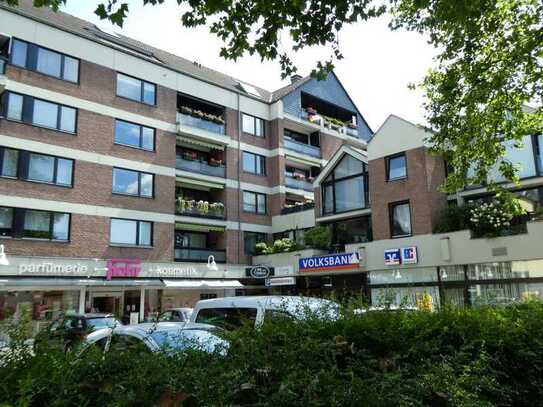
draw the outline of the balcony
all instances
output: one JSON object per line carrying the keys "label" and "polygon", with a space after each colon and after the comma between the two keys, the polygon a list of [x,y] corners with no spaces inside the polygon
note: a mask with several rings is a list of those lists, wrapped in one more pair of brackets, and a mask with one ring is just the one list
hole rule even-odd
{"label": "balcony", "polygon": [[179,197],[176,202],[176,212],[178,215],[214,219],[225,219],[225,205],[219,202],[198,201],[194,200],[186,200]]}
{"label": "balcony", "polygon": [[306,202],[304,203],[299,203],[292,205],[287,205],[281,209],[281,215],[285,215],[293,213],[302,212],[308,210],[313,210],[315,206],[314,202]]}
{"label": "balcony", "polygon": [[298,142],[286,137],[284,139],[284,147],[289,150],[297,152],[301,154],[308,155],[312,157],[319,158],[321,157],[321,153],[320,148],[311,145]]}
{"label": "balcony", "polygon": [[191,114],[180,112],[177,113],[177,123],[186,126],[193,127],[208,131],[214,133],[225,135],[225,125],[223,119],[220,117],[197,111],[197,114]]}
{"label": "balcony", "polygon": [[285,179],[285,186],[291,188],[298,189],[306,191],[313,192],[314,188],[313,189],[313,184],[305,179],[288,176],[286,176]]}
{"label": "balcony", "polygon": [[217,163],[212,164],[205,161],[190,159],[178,155],[176,158],[176,169],[181,170],[202,174],[218,177],[225,178],[226,173],[225,166],[221,164]]}
{"label": "balcony", "polygon": [[207,262],[209,257],[210,256],[214,256],[215,261],[218,263],[226,263],[226,251],[219,249],[188,248],[175,248],[175,261],[196,262]]}

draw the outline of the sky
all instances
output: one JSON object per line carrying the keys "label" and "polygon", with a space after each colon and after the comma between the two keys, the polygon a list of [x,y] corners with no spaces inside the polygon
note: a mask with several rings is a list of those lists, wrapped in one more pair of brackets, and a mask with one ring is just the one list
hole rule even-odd
{"label": "sky", "polygon": [[[420,34],[404,31],[391,32],[387,26],[389,17],[385,16],[378,19],[345,27],[340,34],[340,43],[344,58],[336,63],[335,71],[340,80],[370,126],[375,131],[391,113],[416,123],[424,123],[423,98],[422,92],[408,89],[408,84],[420,82],[433,63],[435,51]],[[174,1],[166,1],[163,5],[143,7],[142,0],[126,0],[129,4],[129,13],[122,29],[99,19],[93,12],[100,0],[69,0],[63,11],[92,22],[169,52],[200,63],[205,66],[271,91],[286,85],[289,80],[281,80],[279,63],[275,61],[261,61],[258,56],[246,56],[236,61],[225,60],[218,55],[223,42],[208,31],[207,27],[185,29],[180,22],[182,10]],[[301,75],[308,75],[319,58],[323,59],[329,54],[321,48],[304,51],[291,55]],[[288,36],[280,41],[288,48],[289,41]]]}

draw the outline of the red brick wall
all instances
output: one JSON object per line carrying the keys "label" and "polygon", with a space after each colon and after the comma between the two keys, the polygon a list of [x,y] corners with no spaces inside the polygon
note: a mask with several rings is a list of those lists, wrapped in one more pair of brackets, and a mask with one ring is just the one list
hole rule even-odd
{"label": "red brick wall", "polygon": [[436,215],[446,204],[446,195],[438,192],[436,188],[444,179],[444,166],[439,164],[440,159],[429,155],[425,147],[406,151],[408,177],[406,179],[388,182],[386,180],[386,169],[385,158],[376,159],[369,162],[369,184],[371,200],[373,233],[374,240],[387,239],[391,238],[389,219],[389,204],[395,202],[409,200],[410,204],[412,229],[413,235],[431,233],[435,223]]}

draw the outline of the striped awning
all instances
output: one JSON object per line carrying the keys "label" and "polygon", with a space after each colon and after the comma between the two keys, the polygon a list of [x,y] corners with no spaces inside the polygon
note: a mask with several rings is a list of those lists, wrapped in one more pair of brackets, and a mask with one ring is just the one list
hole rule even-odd
{"label": "striped awning", "polygon": [[225,149],[224,145],[218,144],[216,144],[198,139],[193,138],[185,136],[177,136],[177,141],[181,143],[190,144],[202,147],[204,147],[217,150],[223,150]]}
{"label": "striped awning", "polygon": [[209,188],[220,189],[224,189],[226,185],[219,183],[215,183],[215,182],[199,180],[186,177],[176,177],[176,183],[182,184],[186,184],[204,187]]}
{"label": "striped awning", "polygon": [[286,153],[285,158],[286,160],[298,163],[309,166],[319,166],[321,161],[320,159],[316,158],[315,157],[314,161],[307,159],[302,158],[293,156]]}
{"label": "striped awning", "polygon": [[219,226],[215,226],[195,224],[176,222],[175,225],[175,229],[178,230],[183,230],[201,232],[210,232],[214,231],[219,232],[224,232],[225,228],[226,227]]}

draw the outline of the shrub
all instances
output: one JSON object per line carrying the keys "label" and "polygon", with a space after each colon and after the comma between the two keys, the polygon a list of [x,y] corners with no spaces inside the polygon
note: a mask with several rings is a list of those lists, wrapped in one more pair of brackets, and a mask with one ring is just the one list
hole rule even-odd
{"label": "shrub", "polygon": [[331,237],[330,228],[323,226],[316,226],[312,228],[305,232],[304,238],[305,245],[315,249],[328,250],[331,244]]}
{"label": "shrub", "polygon": [[434,231],[436,233],[447,233],[462,230],[469,229],[469,212],[471,208],[471,205],[463,205],[461,206],[449,206],[443,209],[440,215]]}
{"label": "shrub", "polygon": [[273,245],[269,246],[265,243],[257,243],[255,246],[255,254],[266,254],[285,253],[295,251],[299,249],[299,245],[291,239],[287,238],[282,238],[284,239],[279,239],[274,241]]}

